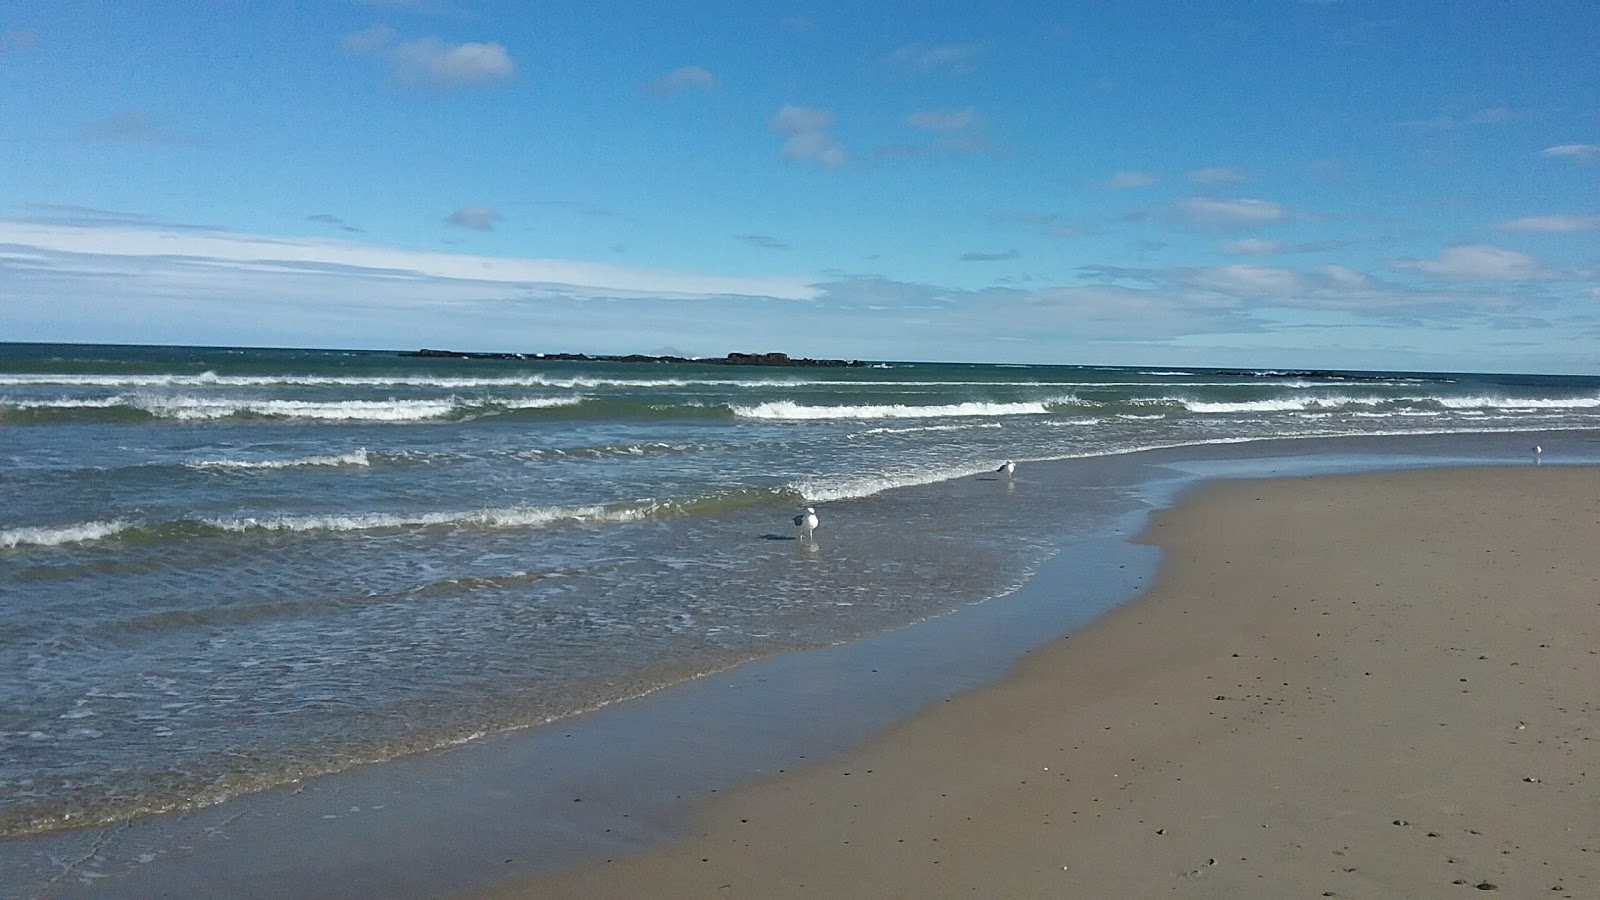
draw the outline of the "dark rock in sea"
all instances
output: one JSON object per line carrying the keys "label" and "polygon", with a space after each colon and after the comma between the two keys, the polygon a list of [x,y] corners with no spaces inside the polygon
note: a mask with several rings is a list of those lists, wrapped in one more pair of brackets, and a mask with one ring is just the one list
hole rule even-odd
{"label": "dark rock in sea", "polygon": [[594,355],[578,353],[485,353],[430,349],[425,348],[417,351],[399,353],[404,357],[505,360],[568,361],[663,363],[693,363],[707,365],[811,367],[863,367],[867,364],[857,360],[793,358],[782,352],[754,353],[733,352],[722,358],[691,358],[679,356],[655,356],[638,354],[618,355]]}
{"label": "dark rock in sea", "polygon": [[486,353],[439,350],[423,348],[417,351],[401,353],[400,356],[413,357],[438,358],[523,360],[528,358],[525,354],[513,353]]}

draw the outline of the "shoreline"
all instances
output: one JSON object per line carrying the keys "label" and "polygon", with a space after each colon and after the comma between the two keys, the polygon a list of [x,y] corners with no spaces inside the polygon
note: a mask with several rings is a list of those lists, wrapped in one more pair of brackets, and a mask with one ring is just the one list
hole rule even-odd
{"label": "shoreline", "polygon": [[[139,892],[269,896],[258,880],[308,896],[389,896],[398,888],[439,893],[477,889],[509,875],[538,873],[575,860],[629,852],[673,840],[690,828],[696,801],[788,767],[790,762],[845,753],[924,707],[1001,679],[1030,648],[1070,632],[1137,593],[1152,566],[1153,551],[1126,538],[1147,513],[1105,522],[1091,536],[1066,540],[1065,551],[1014,594],[865,640],[768,659],[547,727],[492,736],[449,751],[390,761],[189,813],[0,844],[0,859],[22,884],[51,885],[49,895],[89,896]],[[1313,473],[1462,464],[1516,465],[1526,433],[1472,437],[1349,438],[1184,448],[1029,467],[1031,490],[1058,489],[1066,482],[1135,487],[1151,506],[1169,505],[1175,492],[1197,482],[1238,477],[1239,471]],[[1070,583],[1075,607],[1063,610],[1051,582]],[[1586,455],[1573,441],[1563,458]],[[79,860],[60,873],[58,859]]]}
{"label": "shoreline", "polygon": [[1599,467],[1418,471],[1204,484],[1154,516],[1141,537],[1167,551],[1153,590],[1068,637],[1028,655],[1010,677],[939,703],[856,750],[799,772],[766,779],[709,802],[684,843],[501,885],[487,897],[606,896],[628,891],[655,896],[1120,896],[1434,896],[1472,887],[1520,896],[1592,897],[1600,888],[1600,801],[1590,732],[1600,690],[1596,591],[1600,572],[1589,551],[1600,538]]}

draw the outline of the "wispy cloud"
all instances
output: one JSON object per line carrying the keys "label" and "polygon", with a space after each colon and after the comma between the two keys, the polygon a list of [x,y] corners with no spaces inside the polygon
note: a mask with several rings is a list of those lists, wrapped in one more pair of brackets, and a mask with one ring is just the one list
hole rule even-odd
{"label": "wispy cloud", "polygon": [[676,69],[666,75],[652,81],[647,86],[648,92],[660,95],[667,95],[692,90],[711,90],[717,87],[717,80],[709,70],[695,65],[688,65]]}
{"label": "wispy cloud", "polygon": [[1341,240],[1326,240],[1295,243],[1291,244],[1282,241],[1253,238],[1247,238],[1226,243],[1219,250],[1228,255],[1258,256],[1333,252],[1348,247],[1352,242]]}
{"label": "wispy cloud", "polygon": [[762,234],[740,234],[735,236],[736,239],[761,249],[776,250],[787,250],[791,249],[790,245],[770,235]]}
{"label": "wispy cloud", "polygon": [[1277,267],[1241,264],[1227,265],[1197,269],[1184,280],[1189,286],[1218,291],[1238,296],[1287,296],[1303,291],[1307,285],[1307,277],[1295,270]]}
{"label": "wispy cloud", "polygon": [[1390,262],[1391,267],[1397,270],[1417,272],[1433,277],[1461,280],[1517,280],[1541,277],[1543,268],[1536,259],[1528,254],[1488,245],[1462,245],[1444,249],[1433,259],[1400,259]]}
{"label": "wispy cloud", "polygon": [[917,111],[908,116],[906,120],[907,124],[918,128],[935,131],[950,131],[965,128],[973,124],[976,119],[976,113],[973,106],[957,109]]}
{"label": "wispy cloud", "polygon": [[495,224],[502,219],[501,214],[491,207],[477,206],[461,207],[445,218],[445,222],[464,228],[485,232],[493,230]]}
{"label": "wispy cloud", "polygon": [[1290,211],[1281,204],[1266,200],[1242,198],[1232,199],[1193,197],[1178,202],[1173,209],[1182,218],[1193,224],[1205,226],[1243,226],[1269,224],[1284,221],[1290,217]]}
{"label": "wispy cloud", "polygon": [[127,226],[185,231],[226,231],[221,226],[163,221],[146,214],[67,204],[28,203],[23,206],[26,216],[22,221],[32,224],[61,225],[90,228]]}
{"label": "wispy cloud", "polygon": [[461,87],[509,80],[516,74],[516,66],[505,47],[497,42],[450,44],[436,37],[427,37],[410,41],[399,41],[397,33],[392,29],[380,25],[347,35],[342,40],[343,47],[352,54],[378,56],[386,60],[400,79],[407,82],[428,84],[438,87]]}
{"label": "wispy cloud", "polygon": [[1600,145],[1591,144],[1574,143],[1552,146],[1541,151],[1542,156],[1554,158],[1568,158],[1580,163],[1589,163],[1600,160]]}
{"label": "wispy cloud", "polygon": [[838,166],[847,162],[845,148],[831,132],[835,117],[831,110],[790,105],[785,105],[769,120],[769,127],[786,137],[780,151],[780,157],[790,160],[809,160],[824,166]]}
{"label": "wispy cloud", "polygon": [[325,213],[307,215],[307,220],[333,226],[349,233],[360,233],[364,230],[349,223],[337,216]]}
{"label": "wispy cloud", "polygon": [[165,144],[191,143],[191,141],[168,130],[144,112],[131,110],[118,113],[110,118],[90,125],[80,133],[79,138],[90,141]]}
{"label": "wispy cloud", "polygon": [[33,31],[13,26],[0,27],[0,53],[7,52],[20,52],[35,49],[38,41],[37,36]]}
{"label": "wispy cloud", "polygon": [[1399,123],[1404,127],[1416,130],[1455,130],[1469,127],[1497,125],[1515,120],[1520,115],[1504,106],[1493,106],[1463,114],[1443,113],[1427,119],[1410,120]]}
{"label": "wispy cloud", "polygon": [[1537,233],[1570,233],[1600,229],[1600,216],[1588,215],[1555,214],[1550,215],[1523,217],[1500,222],[1495,226],[1498,230]]}
{"label": "wispy cloud", "polygon": [[[583,296],[675,297],[741,295],[808,300],[816,294],[807,280],[781,277],[737,277],[556,259],[535,259],[403,250],[329,239],[285,238],[219,233],[188,233],[133,227],[84,227],[40,224],[0,219],[0,251],[23,249],[61,272],[138,273],[160,283],[168,272],[172,284],[189,283],[226,297],[235,288],[283,281],[295,273],[369,281],[375,285],[475,285],[564,286]],[[194,273],[208,273],[202,286]]]}
{"label": "wispy cloud", "polygon": [[890,53],[888,59],[891,63],[917,71],[927,73],[940,70],[960,72],[970,70],[972,60],[983,51],[983,45],[976,43],[928,45],[918,44],[903,46]]}
{"label": "wispy cloud", "polygon": [[1122,171],[1114,174],[1104,183],[1107,188],[1117,189],[1134,188],[1149,186],[1155,184],[1158,179],[1151,173],[1139,171]]}
{"label": "wispy cloud", "polygon": [[1016,260],[1021,256],[1016,249],[1004,251],[994,252],[970,251],[962,254],[959,259],[965,262],[985,262]]}
{"label": "wispy cloud", "polygon": [[1249,174],[1242,169],[1231,167],[1209,167],[1195,170],[1188,173],[1188,177],[1191,182],[1202,184],[1212,184],[1242,182],[1249,179]]}
{"label": "wispy cloud", "polygon": [[1138,285],[1136,292],[1177,311],[1207,308],[1232,310],[1252,317],[1276,309],[1309,309],[1344,312],[1374,321],[1441,322],[1502,317],[1523,301],[1491,288],[1475,287],[1463,289],[1388,283],[1343,265],[1325,265],[1309,269],[1246,264],[1198,267],[1138,268],[1091,266],[1080,269],[1084,278],[1098,281]]}
{"label": "wispy cloud", "polygon": [[1226,243],[1221,249],[1222,253],[1230,255],[1242,255],[1259,256],[1279,254],[1284,250],[1285,245],[1283,241],[1249,238]]}

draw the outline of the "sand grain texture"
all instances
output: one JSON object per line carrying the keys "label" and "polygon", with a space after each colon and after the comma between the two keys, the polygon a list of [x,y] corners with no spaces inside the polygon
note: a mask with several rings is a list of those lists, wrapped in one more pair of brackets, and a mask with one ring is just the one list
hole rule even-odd
{"label": "sand grain texture", "polygon": [[1151,594],[1032,654],[1002,683],[946,700],[846,757],[791,771],[714,799],[684,843],[503,886],[496,897],[1466,897],[1493,887],[1505,896],[1600,898],[1600,470],[1546,466],[1400,473],[1211,484],[1155,516],[1144,537],[1166,549],[1165,563]]}

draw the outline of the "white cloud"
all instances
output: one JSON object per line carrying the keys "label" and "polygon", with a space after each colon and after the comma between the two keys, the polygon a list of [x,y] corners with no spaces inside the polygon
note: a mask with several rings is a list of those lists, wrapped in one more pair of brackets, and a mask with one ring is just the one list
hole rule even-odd
{"label": "white cloud", "polygon": [[650,83],[649,90],[657,94],[670,94],[690,90],[711,90],[717,86],[717,81],[710,71],[700,66],[690,65],[681,67]]}
{"label": "white cloud", "polygon": [[957,109],[918,111],[907,117],[907,123],[918,128],[937,131],[947,131],[960,129],[972,125],[976,118],[975,108],[971,107]]}
{"label": "white cloud", "polygon": [[1373,281],[1365,274],[1338,264],[1331,264],[1320,267],[1318,271],[1333,285],[1340,288],[1355,289],[1365,289],[1373,286]]}
{"label": "white cloud", "polygon": [[433,36],[397,44],[397,33],[385,26],[378,25],[344,36],[342,43],[346,51],[358,55],[378,55],[388,61],[398,76],[407,81],[427,83],[442,87],[456,87],[508,80],[515,75],[516,65],[503,45],[497,42],[451,44]]}
{"label": "white cloud", "polygon": [[956,71],[965,71],[970,68],[970,61],[983,51],[983,46],[977,43],[930,45],[915,44],[899,47],[888,56],[892,63],[923,72],[931,72],[941,69]]}
{"label": "white cloud", "polygon": [[1150,173],[1139,171],[1123,171],[1116,173],[1107,180],[1105,187],[1116,189],[1144,187],[1156,183],[1157,177]]}
{"label": "white cloud", "polygon": [[1297,271],[1283,268],[1242,264],[1235,264],[1198,269],[1187,280],[1191,286],[1220,291],[1231,295],[1254,296],[1284,296],[1291,295],[1303,289],[1306,283],[1302,275]]}
{"label": "white cloud", "polygon": [[761,249],[776,250],[787,250],[791,249],[790,245],[771,235],[763,234],[747,233],[735,235],[736,239]]}
{"label": "white cloud", "polygon": [[448,44],[436,38],[430,37],[396,45],[391,54],[391,60],[398,70],[443,86],[462,86],[510,79],[515,73],[516,67],[503,45],[495,42]]}
{"label": "white cloud", "polygon": [[1209,184],[1238,182],[1247,180],[1249,177],[1248,173],[1241,169],[1230,167],[1209,167],[1191,171],[1188,175],[1189,180],[1196,183]]}
{"label": "white cloud", "polygon": [[1222,252],[1231,255],[1271,255],[1283,252],[1285,246],[1282,241],[1249,238],[1230,242],[1222,247]]}
{"label": "white cloud", "polygon": [[844,147],[831,132],[835,117],[831,110],[785,105],[770,119],[769,126],[787,138],[779,151],[783,159],[810,160],[825,166],[839,166],[847,160]]}
{"label": "white cloud", "polygon": [[1176,207],[1180,215],[1197,224],[1208,225],[1243,225],[1266,224],[1282,221],[1288,218],[1289,212],[1287,208],[1275,202],[1256,199],[1221,199],[1196,197],[1180,201]]}
{"label": "white cloud", "polygon": [[1501,222],[1496,225],[1498,230],[1540,233],[1568,233],[1600,229],[1600,216],[1588,215],[1567,215],[1557,214],[1551,215],[1524,217]]}
{"label": "white cloud", "polygon": [[1473,280],[1513,280],[1537,277],[1541,274],[1541,266],[1535,258],[1527,254],[1488,245],[1464,245],[1447,248],[1432,260],[1400,259],[1392,262],[1390,267],[1404,271],[1412,271],[1439,278]]}
{"label": "white cloud", "polygon": [[489,207],[468,206],[458,209],[444,220],[449,223],[465,228],[482,231],[492,231],[495,223],[503,218],[497,211]]}
{"label": "white cloud", "polygon": [[287,238],[221,233],[187,233],[125,227],[83,227],[0,220],[0,255],[25,254],[61,273],[137,274],[143,278],[195,285],[225,298],[235,286],[258,284],[280,276],[305,275],[386,285],[399,282],[454,286],[491,284],[560,286],[587,296],[696,297],[727,295],[764,296],[785,299],[811,299],[817,293],[807,280],[781,277],[738,277],[614,265],[574,260],[514,258],[403,250],[327,239]]}
{"label": "white cloud", "polygon": [[1600,159],[1600,145],[1592,144],[1564,144],[1550,147],[1540,152],[1542,156],[1556,158],[1569,158],[1580,163],[1589,163]]}

